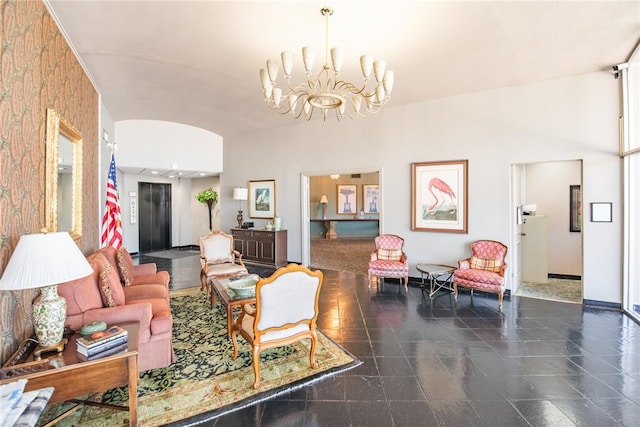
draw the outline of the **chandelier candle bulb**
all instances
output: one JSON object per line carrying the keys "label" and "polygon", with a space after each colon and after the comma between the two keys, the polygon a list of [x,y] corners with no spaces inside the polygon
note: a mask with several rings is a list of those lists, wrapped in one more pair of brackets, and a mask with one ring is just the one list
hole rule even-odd
{"label": "chandelier candle bulb", "polygon": [[310,75],[312,71],[315,58],[315,55],[313,49],[309,47],[306,46],[302,48],[302,53],[303,61],[306,72],[306,74]]}

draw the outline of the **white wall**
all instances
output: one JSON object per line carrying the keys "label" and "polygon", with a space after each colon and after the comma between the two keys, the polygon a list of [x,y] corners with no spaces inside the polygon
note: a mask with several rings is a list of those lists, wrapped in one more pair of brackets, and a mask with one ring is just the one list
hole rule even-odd
{"label": "white wall", "polygon": [[156,169],[175,169],[213,173],[222,173],[222,137],[212,132],[191,126],[171,122],[152,120],[125,120],[114,123],[119,148],[118,167],[124,168],[128,167]]}
{"label": "white wall", "polygon": [[[584,263],[584,298],[588,299],[621,303],[621,258],[622,234],[620,210],[621,195],[620,184],[621,165],[617,154],[619,102],[618,84],[609,73],[602,72],[534,84],[422,102],[406,106],[393,107],[393,102],[376,116],[357,120],[296,122],[292,126],[224,138],[224,159],[225,171],[221,178],[221,193],[230,193],[235,186],[244,186],[248,180],[276,179],[277,211],[283,218],[283,228],[288,229],[288,258],[292,261],[302,260],[300,174],[319,175],[328,170],[381,170],[381,231],[404,235],[412,276],[418,276],[414,266],[421,261],[452,264],[469,255],[468,243],[478,239],[492,239],[511,244],[510,229],[515,217],[510,206],[510,168],[512,164],[583,159],[583,202],[586,207],[590,201],[612,201],[614,205],[614,223],[583,223]],[[411,162],[469,159],[469,234],[411,232]],[[236,205],[221,204],[221,229],[228,229],[235,224]],[[258,227],[265,221],[255,220]]]}
{"label": "white wall", "polygon": [[582,276],[582,232],[570,232],[570,185],[581,185],[581,161],[570,161],[568,162],[549,162],[529,164],[525,165],[525,182],[526,189],[525,204],[537,204],[537,214],[546,216],[548,220],[548,273],[553,274],[558,274]]}

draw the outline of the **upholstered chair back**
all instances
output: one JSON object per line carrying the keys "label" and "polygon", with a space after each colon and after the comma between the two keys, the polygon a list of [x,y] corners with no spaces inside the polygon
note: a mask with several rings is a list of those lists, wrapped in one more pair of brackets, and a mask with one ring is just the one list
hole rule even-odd
{"label": "upholstered chair back", "polygon": [[208,263],[213,264],[232,262],[234,261],[233,248],[233,237],[221,231],[213,231],[199,239],[200,248],[202,257],[206,258]]}

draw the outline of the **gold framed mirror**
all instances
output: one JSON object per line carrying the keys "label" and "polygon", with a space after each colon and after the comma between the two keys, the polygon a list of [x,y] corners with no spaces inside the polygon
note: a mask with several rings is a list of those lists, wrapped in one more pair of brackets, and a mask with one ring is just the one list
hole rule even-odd
{"label": "gold framed mirror", "polygon": [[53,109],[47,109],[46,128],[45,215],[45,226],[48,231],[68,231],[74,240],[78,241],[82,236],[82,134]]}

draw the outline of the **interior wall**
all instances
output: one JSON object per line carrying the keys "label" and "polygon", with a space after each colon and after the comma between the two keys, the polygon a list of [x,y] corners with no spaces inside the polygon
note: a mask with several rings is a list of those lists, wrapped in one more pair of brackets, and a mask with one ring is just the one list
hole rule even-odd
{"label": "interior wall", "polygon": [[570,185],[581,185],[581,161],[569,161],[567,162],[552,162],[528,164],[525,167],[526,204],[537,204],[537,215],[543,215],[547,217],[548,234],[547,238],[548,246],[548,274],[556,274],[582,276],[582,232],[570,232]]}
{"label": "interior wall", "polygon": [[[99,244],[99,218],[93,214],[97,209],[97,164],[98,94],[42,2],[0,0],[0,21],[2,78],[0,82],[0,167],[0,267],[3,272],[21,235],[39,232],[44,225],[45,183],[45,148],[46,108],[53,108],[83,135],[83,218],[82,237],[78,244],[84,254],[96,250]],[[27,290],[20,292],[0,292],[0,363],[5,363],[22,340],[33,335],[32,302],[39,290]]]}
{"label": "interior wall", "polygon": [[[291,126],[225,138],[224,158],[225,170],[221,183],[222,191],[229,191],[240,182],[255,179],[275,179],[277,184],[277,211],[282,215],[288,230],[288,254],[291,261],[302,260],[302,234],[301,175],[326,175],[326,170],[384,170],[380,184],[383,192],[381,230],[403,236],[412,276],[419,277],[414,265],[423,261],[455,265],[457,261],[469,255],[468,243],[480,239],[495,239],[511,245],[510,231],[515,217],[510,206],[510,164],[583,159],[583,203],[610,199],[616,207],[620,202],[620,161],[617,153],[619,102],[619,92],[616,80],[607,72],[598,72],[569,78],[427,101],[394,108],[393,101],[376,116],[357,120],[294,122]],[[411,231],[411,162],[468,159],[468,234]],[[620,304],[622,228],[619,210],[614,210],[614,222],[605,226],[588,222],[583,223],[584,265],[584,298]],[[231,206],[221,206],[223,228],[230,228],[235,220],[235,208]],[[509,288],[511,284],[511,272],[507,271]],[[601,277],[609,277],[604,287]],[[264,225],[262,221],[255,221],[258,227]]]}
{"label": "interior wall", "polygon": [[195,127],[178,123],[155,120],[123,120],[115,123],[115,131],[119,147],[118,156],[118,168],[134,168],[138,170],[149,169],[184,170],[217,174],[223,171],[222,155],[223,143],[222,137],[212,132]]}

